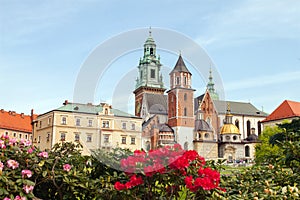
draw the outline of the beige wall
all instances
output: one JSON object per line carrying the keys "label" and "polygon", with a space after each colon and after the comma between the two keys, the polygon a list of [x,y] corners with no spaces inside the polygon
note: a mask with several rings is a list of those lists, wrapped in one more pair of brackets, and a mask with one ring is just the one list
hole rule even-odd
{"label": "beige wall", "polygon": [[[103,148],[109,149],[115,147],[128,148],[132,150],[139,149],[141,148],[141,131],[142,119],[123,117],[116,117],[109,113],[105,115],[78,113],[55,111],[50,112],[38,117],[35,123],[34,134],[34,140],[37,146],[38,146],[42,149],[50,149],[55,143],[62,142],[62,138],[64,137],[64,141],[73,142],[80,142],[83,146],[83,154],[90,154],[90,150],[94,149]],[[126,137],[126,143],[122,144],[122,137]]]}
{"label": "beige wall", "polygon": [[4,135],[8,135],[10,138],[23,139],[30,140],[32,139],[32,135],[31,133],[19,131],[6,129],[1,129],[0,127],[0,136]]}

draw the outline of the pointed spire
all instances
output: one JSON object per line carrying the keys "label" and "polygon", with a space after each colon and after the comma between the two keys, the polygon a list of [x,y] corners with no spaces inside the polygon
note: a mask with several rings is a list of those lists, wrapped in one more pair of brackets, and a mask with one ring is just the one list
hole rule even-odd
{"label": "pointed spire", "polygon": [[225,118],[225,124],[232,124],[232,119],[233,115],[231,113],[230,103],[228,101],[227,106],[227,110]]}
{"label": "pointed spire", "polygon": [[186,72],[191,74],[187,68],[182,58],[182,57],[180,52],[179,57],[175,66],[171,73],[176,72]]}
{"label": "pointed spire", "polygon": [[218,94],[215,90],[214,85],[215,85],[213,81],[212,70],[210,66],[209,75],[209,80],[207,84],[207,90],[209,91],[210,95],[212,98],[212,99],[217,100],[219,100],[219,98]]}

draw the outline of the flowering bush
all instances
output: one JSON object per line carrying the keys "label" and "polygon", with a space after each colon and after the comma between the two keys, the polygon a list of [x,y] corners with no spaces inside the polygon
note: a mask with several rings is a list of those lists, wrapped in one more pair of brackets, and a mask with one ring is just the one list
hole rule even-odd
{"label": "flowering bush", "polygon": [[169,146],[150,151],[147,153],[143,151],[135,151],[133,155],[121,160],[120,164],[122,170],[124,170],[128,177],[127,180],[122,180],[115,183],[115,189],[122,191],[130,198],[145,199],[153,199],[167,197],[171,199],[176,198],[186,198],[188,199],[193,198],[202,199],[211,197],[214,191],[219,189],[220,176],[219,172],[208,167],[203,157],[199,156],[197,152],[193,150],[187,151],[183,150],[180,145],[174,145],[174,147],[169,147]]}

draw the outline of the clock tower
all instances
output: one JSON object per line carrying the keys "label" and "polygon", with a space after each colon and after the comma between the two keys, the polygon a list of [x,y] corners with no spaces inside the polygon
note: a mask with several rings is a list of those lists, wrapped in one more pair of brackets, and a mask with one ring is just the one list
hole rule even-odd
{"label": "clock tower", "polygon": [[164,88],[162,75],[160,72],[161,68],[160,57],[156,53],[156,45],[154,39],[152,38],[151,29],[149,35],[144,45],[144,53],[143,57],[139,59],[138,72],[139,74],[136,80],[136,86],[134,91],[135,97],[135,115],[139,117],[143,117],[142,109],[143,99],[145,94],[159,94],[163,95],[166,89]]}

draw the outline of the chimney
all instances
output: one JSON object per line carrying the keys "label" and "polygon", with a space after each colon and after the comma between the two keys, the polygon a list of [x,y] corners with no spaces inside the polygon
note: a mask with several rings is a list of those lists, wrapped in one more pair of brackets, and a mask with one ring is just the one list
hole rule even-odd
{"label": "chimney", "polygon": [[4,109],[1,109],[1,112],[4,113]]}
{"label": "chimney", "polygon": [[24,113],[22,113],[20,114],[21,118],[24,118]]}
{"label": "chimney", "polygon": [[34,118],[34,109],[31,109],[31,113],[30,118],[31,118],[31,122],[33,122]]}
{"label": "chimney", "polygon": [[63,104],[63,105],[67,105],[68,104],[68,100],[65,100]]}

